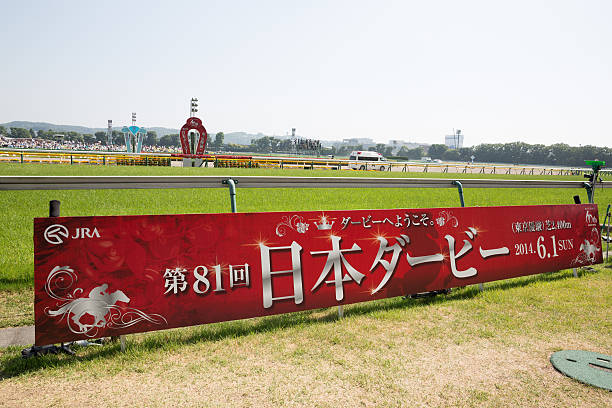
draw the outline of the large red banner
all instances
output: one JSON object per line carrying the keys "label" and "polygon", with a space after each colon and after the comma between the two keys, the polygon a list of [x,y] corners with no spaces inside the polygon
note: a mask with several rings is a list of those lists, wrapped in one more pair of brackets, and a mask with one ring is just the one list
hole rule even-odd
{"label": "large red banner", "polygon": [[298,311],[456,287],[602,262],[597,205],[577,205],[289,212],[258,213],[38,218],[34,220],[36,345],[81,339],[124,334]]}

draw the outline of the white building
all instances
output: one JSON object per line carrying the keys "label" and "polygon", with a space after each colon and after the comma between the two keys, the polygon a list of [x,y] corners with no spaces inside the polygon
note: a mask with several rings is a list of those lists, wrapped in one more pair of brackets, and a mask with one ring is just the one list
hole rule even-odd
{"label": "white building", "polygon": [[341,140],[343,145],[356,146],[361,145],[365,151],[368,148],[376,145],[376,143],[373,139],[367,138],[349,138]]}
{"label": "white building", "polygon": [[445,138],[445,145],[450,149],[459,149],[463,147],[464,136],[461,132],[461,130],[457,130],[454,135],[446,135]]}

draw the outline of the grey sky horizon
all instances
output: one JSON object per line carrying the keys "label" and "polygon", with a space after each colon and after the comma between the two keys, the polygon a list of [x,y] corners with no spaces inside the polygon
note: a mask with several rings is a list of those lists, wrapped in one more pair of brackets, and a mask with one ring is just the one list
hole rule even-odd
{"label": "grey sky horizon", "polygon": [[0,46],[3,55],[0,79],[0,123],[21,120],[105,128],[108,118],[117,126],[131,124],[131,112],[137,112],[139,126],[178,128],[187,120],[190,97],[199,98],[199,114],[208,130],[286,135],[294,126],[301,137],[328,140],[367,136],[381,143],[393,139],[409,142],[444,143],[444,136],[459,128],[465,135],[465,145],[521,141],[529,143],[611,146],[609,134],[612,105],[612,55],[610,51],[612,2],[606,1],[403,1],[127,1],[85,2],[79,1],[1,1]]}

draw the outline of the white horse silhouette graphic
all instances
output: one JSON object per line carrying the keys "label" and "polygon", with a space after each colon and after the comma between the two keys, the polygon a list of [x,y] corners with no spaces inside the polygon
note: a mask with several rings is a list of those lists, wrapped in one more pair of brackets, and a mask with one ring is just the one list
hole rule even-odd
{"label": "white horse silhouette graphic", "polygon": [[581,244],[580,249],[585,255],[588,260],[592,262],[595,262],[596,253],[600,251],[598,247],[587,240],[583,240],[585,241]]}
{"label": "white horse silhouette graphic", "polygon": [[[125,295],[123,291],[119,290],[112,293],[107,293],[108,284],[104,284],[91,290],[88,297],[78,298],[71,301],[65,304],[56,310],[52,310],[47,313],[51,316],[63,315],[67,313],[73,313],[71,319],[78,327],[80,332],[86,332],[95,327],[103,327],[107,324],[106,316],[112,308],[116,308],[115,304],[118,302],[130,303],[130,299]],[[81,323],[80,319],[87,313],[94,317],[94,323],[91,325]]]}

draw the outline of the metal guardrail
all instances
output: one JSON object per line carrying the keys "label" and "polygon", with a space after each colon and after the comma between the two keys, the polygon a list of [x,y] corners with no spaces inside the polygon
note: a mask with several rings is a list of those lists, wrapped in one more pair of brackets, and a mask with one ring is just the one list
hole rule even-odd
{"label": "metal guardrail", "polygon": [[[579,189],[587,187],[588,183],[583,181],[545,180],[467,179],[409,178],[337,177],[287,177],[265,176],[0,176],[0,190],[70,190],[93,189],[155,189],[178,188],[227,188],[227,180],[232,179],[239,188],[457,188],[457,182],[465,188],[570,188]],[[612,182],[597,182],[596,188],[612,188]]]}
{"label": "metal guardrail", "polygon": [[[123,152],[106,152],[102,151],[80,152],[45,150],[11,149],[0,149],[0,160],[14,162],[55,163],[74,164],[121,165],[130,160],[140,161],[143,165],[155,165],[156,161],[163,160],[181,160],[170,153],[155,153],[151,152],[136,154],[130,154]],[[468,173],[493,174],[538,175],[579,175],[590,172],[590,168],[574,167],[556,167],[504,164],[493,164],[479,163],[475,164],[451,162],[443,163],[419,162],[392,162],[385,162],[389,166],[387,171],[408,172],[434,172],[462,174]],[[325,158],[252,156],[247,159],[232,159],[224,155],[218,155],[213,153],[203,160],[207,167],[209,163],[214,166],[217,159],[227,162],[241,162],[248,163],[248,167],[297,168],[311,169],[322,168],[338,170],[349,168],[350,160]],[[363,162],[367,170],[377,169],[381,162]],[[608,169],[603,169],[600,174],[611,174],[612,170]]]}

